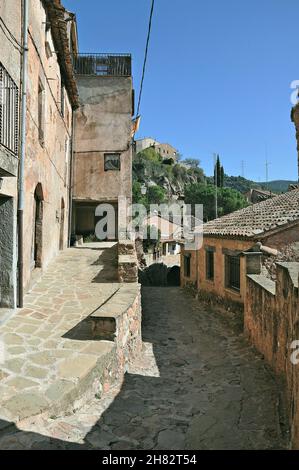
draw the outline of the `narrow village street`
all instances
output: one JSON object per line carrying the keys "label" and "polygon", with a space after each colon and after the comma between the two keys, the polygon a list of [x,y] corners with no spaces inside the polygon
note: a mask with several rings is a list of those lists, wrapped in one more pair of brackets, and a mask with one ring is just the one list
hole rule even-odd
{"label": "narrow village street", "polygon": [[0,449],[11,449],[148,449],[281,449],[286,447],[285,426],[281,391],[270,370],[262,359],[245,341],[238,322],[210,309],[179,288],[158,288],[145,287],[143,291],[143,339],[144,343],[142,357],[138,359],[125,376],[123,384],[117,384],[101,397],[96,396],[74,413],[63,416],[53,416],[49,419],[36,418],[18,430],[14,425],[7,429],[0,427]]}

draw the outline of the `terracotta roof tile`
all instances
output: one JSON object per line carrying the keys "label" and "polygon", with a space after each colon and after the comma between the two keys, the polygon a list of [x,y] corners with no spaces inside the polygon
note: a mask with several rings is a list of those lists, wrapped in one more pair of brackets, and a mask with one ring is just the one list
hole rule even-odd
{"label": "terracotta roof tile", "polygon": [[258,203],[211,221],[204,224],[204,235],[209,235],[241,237],[252,238],[282,227],[294,222],[299,221],[299,187],[293,190]]}

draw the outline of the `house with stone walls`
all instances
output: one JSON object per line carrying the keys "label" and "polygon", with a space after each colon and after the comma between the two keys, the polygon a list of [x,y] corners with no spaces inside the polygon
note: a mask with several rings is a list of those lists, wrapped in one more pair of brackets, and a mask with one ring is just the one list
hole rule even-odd
{"label": "house with stone walls", "polygon": [[[1,270],[0,287],[0,307],[14,308],[17,304],[18,277],[22,283],[22,289],[26,292],[56,255],[68,245],[69,194],[71,182],[72,114],[78,103],[77,88],[72,61],[72,56],[77,53],[77,33],[75,16],[64,8],[59,0],[28,0],[28,61],[25,72],[27,79],[27,88],[23,90],[20,80],[23,70],[23,24],[24,14],[22,2],[12,2],[8,0],[0,3],[0,16],[3,27],[0,32],[1,47],[0,52],[0,86],[1,90],[0,137],[0,251]],[[20,144],[21,96],[26,90],[27,104],[24,122],[25,132],[24,145],[25,149],[24,162],[24,202],[22,230],[17,240],[17,214]],[[22,277],[17,271],[17,246],[22,248]]]}
{"label": "house with stone walls", "polygon": [[7,29],[13,34],[14,38],[8,36],[7,31],[4,27],[0,29],[0,153],[0,308],[8,308],[16,306],[17,252],[17,183],[18,171],[19,141],[20,100],[21,92],[20,75],[22,54],[20,46],[21,42],[21,8],[13,6],[14,14],[12,14],[12,2],[6,1],[0,1],[0,16],[5,23]]}
{"label": "house with stone walls", "polygon": [[49,1],[31,0],[29,7],[29,50],[26,151],[25,168],[25,199],[24,222],[24,285],[26,290],[40,273],[58,253],[68,246],[69,194],[71,183],[72,116],[74,110],[78,105],[78,94],[72,62],[72,56],[78,51],[76,21],[75,16],[64,8],[59,0]]}
{"label": "house with stone walls", "polygon": [[[134,112],[134,97],[132,77],[132,63],[130,54],[110,54],[97,53],[93,54],[80,54],[76,56],[75,65],[75,72],[79,95],[79,108],[75,111],[74,122],[75,133],[74,139],[73,184],[71,193],[72,201],[72,238],[95,236],[95,228],[97,224],[103,217],[105,211],[96,214],[96,208],[101,204],[108,204],[112,213],[113,223],[108,225],[107,239],[117,239],[120,226],[126,227],[126,218],[125,209],[132,201],[132,156],[133,152],[132,119]],[[120,203],[120,197],[124,204]]]}
{"label": "house with stone walls", "polygon": [[258,268],[253,261],[252,255],[257,249],[272,253],[284,246],[299,240],[299,188],[284,194],[276,196],[206,223],[203,228],[203,243],[199,250],[190,251],[183,246],[181,254],[181,286],[191,286],[197,290],[202,297],[210,297],[224,300],[229,304],[243,306],[246,293],[246,275],[255,273]]}

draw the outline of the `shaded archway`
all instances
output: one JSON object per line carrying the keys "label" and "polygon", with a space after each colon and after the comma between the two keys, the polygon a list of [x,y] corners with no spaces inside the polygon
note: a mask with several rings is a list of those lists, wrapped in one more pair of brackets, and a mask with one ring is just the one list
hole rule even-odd
{"label": "shaded archway", "polygon": [[44,201],[43,191],[41,183],[38,183],[35,190],[34,195],[34,208],[33,215],[34,213],[33,228],[33,248],[32,252],[33,258],[33,268],[42,267],[42,254],[43,236],[42,238],[43,232],[43,199]]}
{"label": "shaded archway", "polygon": [[168,269],[167,278],[167,285],[170,286],[180,286],[180,267],[176,265]]}
{"label": "shaded archway", "polygon": [[59,246],[59,250],[63,250],[64,248],[64,231],[65,213],[65,203],[63,197],[61,200],[61,204],[60,223],[60,231]]}

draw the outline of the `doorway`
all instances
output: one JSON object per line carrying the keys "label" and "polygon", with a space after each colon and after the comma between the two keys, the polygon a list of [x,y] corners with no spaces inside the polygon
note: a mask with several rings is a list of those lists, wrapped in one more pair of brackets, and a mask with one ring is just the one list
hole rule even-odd
{"label": "doorway", "polygon": [[42,185],[39,183],[36,187],[34,195],[33,220],[33,235],[32,258],[32,268],[42,268],[42,244],[43,238],[42,240],[43,232],[43,200],[44,200],[43,196]]}
{"label": "doorway", "polygon": [[0,195],[0,308],[14,308],[15,304],[15,281],[16,281],[14,269],[14,245],[15,247],[14,238],[14,203],[13,198]]}

